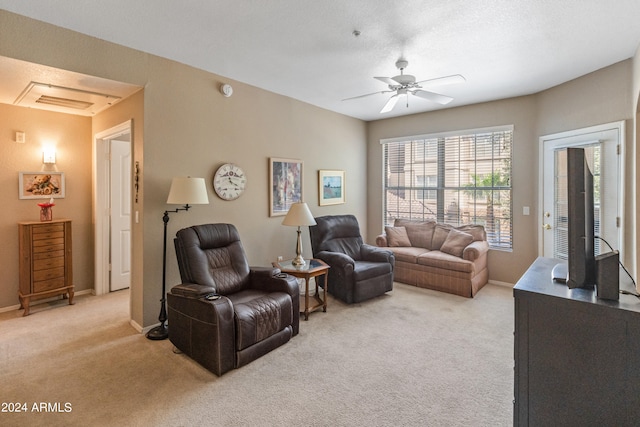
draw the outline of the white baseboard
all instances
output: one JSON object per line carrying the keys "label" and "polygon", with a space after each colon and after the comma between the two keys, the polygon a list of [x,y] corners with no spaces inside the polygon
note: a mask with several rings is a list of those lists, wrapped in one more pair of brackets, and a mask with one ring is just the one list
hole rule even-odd
{"label": "white baseboard", "polygon": [[[59,296],[55,296],[53,297],[36,300],[30,303],[30,306],[35,306],[37,305],[55,301],[59,299]],[[15,305],[0,308],[0,313],[16,310],[20,310],[20,303]],[[74,297],[77,296],[93,293],[93,289],[88,289],[74,292]]]}
{"label": "white baseboard", "polygon": [[146,335],[146,332],[154,327],[159,325],[159,323],[155,325],[150,326],[146,328],[143,328],[142,326],[132,319],[129,322],[132,327],[139,333],[145,333]]}
{"label": "white baseboard", "polygon": [[494,285],[511,288],[513,288],[515,285],[511,283],[498,281],[493,280],[489,280],[488,283]]}

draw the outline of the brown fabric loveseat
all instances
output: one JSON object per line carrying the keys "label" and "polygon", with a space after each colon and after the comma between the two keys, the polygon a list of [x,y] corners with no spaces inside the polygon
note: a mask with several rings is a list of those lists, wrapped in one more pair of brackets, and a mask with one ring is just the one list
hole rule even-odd
{"label": "brown fabric loveseat", "polygon": [[487,254],[489,248],[484,228],[480,225],[466,225],[455,227],[430,221],[418,221],[402,219],[396,219],[393,227],[385,227],[385,233],[377,237],[376,244],[393,252],[395,256],[394,280],[400,282],[434,290],[446,292],[466,297],[473,297],[488,281]]}

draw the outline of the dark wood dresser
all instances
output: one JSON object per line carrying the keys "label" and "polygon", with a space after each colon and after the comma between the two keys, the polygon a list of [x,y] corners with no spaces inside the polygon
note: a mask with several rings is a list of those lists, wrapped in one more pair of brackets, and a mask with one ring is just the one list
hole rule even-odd
{"label": "dark wood dresser", "polygon": [[44,222],[19,222],[19,270],[20,274],[19,291],[20,306],[24,309],[24,316],[29,315],[29,307],[31,300],[39,299],[59,295],[69,299],[69,304],[73,304],[74,289],[72,277],[72,237],[71,220],[62,219]]}
{"label": "dark wood dresser", "polygon": [[[570,289],[564,284],[554,282],[551,277],[552,268],[560,261],[547,258],[538,258],[514,287],[515,307],[515,375],[514,426],[640,426],[640,300],[630,295],[621,295],[618,301],[598,299],[594,289]],[[626,278],[621,271],[620,290],[635,291]]]}

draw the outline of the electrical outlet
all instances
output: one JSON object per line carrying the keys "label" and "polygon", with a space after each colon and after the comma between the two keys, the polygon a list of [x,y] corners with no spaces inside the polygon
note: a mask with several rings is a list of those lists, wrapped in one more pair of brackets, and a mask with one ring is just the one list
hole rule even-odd
{"label": "electrical outlet", "polygon": [[278,256],[277,259],[278,262],[283,261],[283,256]]}

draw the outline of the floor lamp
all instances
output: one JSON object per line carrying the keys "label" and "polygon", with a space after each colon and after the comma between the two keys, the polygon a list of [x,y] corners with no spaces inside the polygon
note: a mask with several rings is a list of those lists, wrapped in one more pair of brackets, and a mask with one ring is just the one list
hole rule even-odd
{"label": "floor lamp", "polygon": [[296,256],[292,261],[292,265],[297,266],[304,266],[306,263],[302,256],[301,226],[305,226],[316,225],[316,222],[306,203],[302,202],[292,204],[282,223],[283,225],[290,226],[297,226],[297,233]]}
{"label": "floor lamp", "polygon": [[209,204],[206,186],[204,178],[180,177],[174,177],[170,189],[167,204],[174,204],[183,205],[183,207],[172,210],[165,210],[163,217],[164,226],[163,245],[163,261],[162,292],[161,305],[159,317],[160,325],[148,331],[146,338],[153,340],[163,340],[168,338],[168,328],[166,324],[167,317],[166,306],[166,263],[167,241],[167,225],[169,221],[169,213],[178,212],[183,210],[187,211],[193,204]]}

